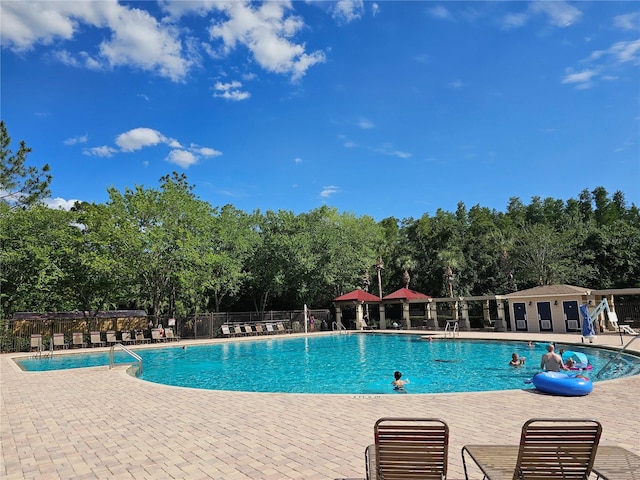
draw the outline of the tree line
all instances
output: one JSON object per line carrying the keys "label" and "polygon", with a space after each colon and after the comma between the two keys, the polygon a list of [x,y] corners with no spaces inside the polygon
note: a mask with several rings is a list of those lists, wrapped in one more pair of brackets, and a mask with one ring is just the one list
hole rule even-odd
{"label": "tree line", "polygon": [[175,173],[162,177],[157,188],[134,186],[123,190],[108,189],[109,200],[103,204],[79,202],[69,211],[47,208],[41,201],[49,195],[50,167],[27,167],[29,149],[22,141],[17,152],[10,151],[10,139],[3,121],[0,125],[0,300],[3,319],[19,311],[95,311],[121,308],[146,310],[149,314],[184,316],[202,312],[295,309],[305,303],[316,308],[328,307],[332,299],[355,288],[364,288],[378,296],[377,270],[381,267],[382,290],[385,295],[405,285],[434,297],[502,294],[539,285],[566,283],[597,289],[640,287],[640,213],[636,204],[627,205],[623,192],[608,193],[603,187],[581,191],[577,199],[563,200],[535,197],[527,204],[513,196],[503,212],[476,205],[468,209],[461,201],[454,213],[438,209],[434,216],[426,213],[419,218],[386,218],[380,221],[324,206],[299,215],[287,210],[243,212],[232,205],[213,206],[197,197],[184,174]]}

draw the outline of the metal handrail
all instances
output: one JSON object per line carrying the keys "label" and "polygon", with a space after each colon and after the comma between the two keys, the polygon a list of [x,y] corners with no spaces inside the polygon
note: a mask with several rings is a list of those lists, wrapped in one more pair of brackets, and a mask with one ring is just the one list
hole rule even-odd
{"label": "metal handrail", "polygon": [[[110,347],[109,360],[110,360],[109,367],[111,369],[115,366],[114,357],[115,348],[117,347],[124,351],[135,359],[138,365],[138,369],[137,374],[141,374],[143,371],[143,362],[141,357],[131,350],[120,343],[116,343]],[[134,362],[128,364],[134,365]]]}
{"label": "metal handrail", "polygon": [[340,321],[339,325],[336,321],[333,321],[332,324],[332,329],[333,331],[338,330],[341,332],[339,333],[348,333],[346,328]]}
{"label": "metal handrail", "polygon": [[[458,321],[448,321],[445,327],[444,336],[447,337],[450,332],[452,338],[454,338],[456,334],[459,336],[459,332]],[[453,327],[449,326],[453,323]]]}
{"label": "metal handrail", "polygon": [[627,348],[631,343],[639,338],[640,338],[640,334],[636,335],[632,338],[630,340],[623,348],[619,350],[616,356],[610,360],[597,372],[596,377],[596,378],[600,378],[602,373],[608,366],[619,358],[621,354],[627,350]]}

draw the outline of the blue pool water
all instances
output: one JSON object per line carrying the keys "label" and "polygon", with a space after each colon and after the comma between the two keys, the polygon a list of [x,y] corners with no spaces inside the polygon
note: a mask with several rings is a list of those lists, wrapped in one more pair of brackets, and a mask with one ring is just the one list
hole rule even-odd
{"label": "blue pool water", "polygon": [[[263,392],[356,394],[392,394],[393,371],[400,370],[408,381],[407,393],[433,393],[483,391],[534,388],[526,383],[539,369],[540,356],[545,352],[546,343],[538,343],[531,347],[522,342],[447,340],[425,341],[418,336],[396,335],[351,335],[271,338],[208,345],[190,346],[183,350],[179,344],[160,348],[135,350],[143,359],[144,370],[141,379],[156,383],[205,389]],[[109,365],[108,352],[82,354],[57,354],[50,358],[28,358],[16,360],[24,370],[37,371]],[[624,353],[600,380],[640,374],[640,358]],[[617,353],[612,351],[572,346],[571,350],[585,353],[594,369],[586,374],[596,382],[595,374]],[[528,359],[524,367],[514,368],[508,365],[513,351]],[[123,352],[115,352],[116,363],[131,361]]]}

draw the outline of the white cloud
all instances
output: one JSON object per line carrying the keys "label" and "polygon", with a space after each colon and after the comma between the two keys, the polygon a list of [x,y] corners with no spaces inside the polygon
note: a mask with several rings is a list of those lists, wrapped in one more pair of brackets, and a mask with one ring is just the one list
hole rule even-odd
{"label": "white cloud", "polygon": [[449,10],[445,7],[441,5],[437,5],[428,9],[428,13],[433,17],[439,19],[454,20]]}
{"label": "white cloud", "polygon": [[250,50],[254,58],[261,67],[271,72],[291,75],[293,80],[301,78],[311,66],[325,61],[324,53],[320,51],[314,51],[309,54],[305,52],[305,45],[293,43],[290,39],[305,26],[301,18],[286,13],[291,7],[290,2],[265,2],[259,7],[254,9],[250,3],[237,1],[216,4],[228,17],[227,21],[216,23],[208,30],[212,39],[222,41],[222,52],[227,55],[240,44],[244,46]]}
{"label": "white cloud", "polygon": [[118,151],[112,147],[106,146],[101,146],[97,147],[94,147],[83,150],[83,154],[88,156],[103,157],[112,157]]}
{"label": "white cloud", "polygon": [[68,211],[74,206],[76,202],[80,202],[80,200],[74,199],[66,200],[57,196],[56,198],[50,198],[44,199],[44,203],[48,208],[55,209],[60,209]]}
{"label": "white cloud", "polygon": [[156,145],[160,143],[169,143],[171,139],[168,139],[158,131],[148,128],[137,128],[121,134],[116,138],[115,143],[120,147],[122,151],[128,152],[142,149],[143,147]]}
{"label": "white cloud", "polygon": [[294,163],[299,164],[303,163],[303,160],[301,158],[297,157],[294,159]]}
{"label": "white cloud", "polygon": [[640,65],[640,39],[637,40],[618,42],[614,44],[606,50],[596,50],[584,61],[581,70],[577,72],[572,68],[566,68],[566,74],[561,81],[565,84],[576,84],[576,88],[583,89],[591,87],[596,78],[611,81],[620,78],[616,71],[621,69],[627,64],[634,66]]}
{"label": "white cloud", "polygon": [[544,16],[551,25],[562,28],[570,26],[580,20],[582,13],[579,9],[571,5],[564,1],[543,1],[532,1],[525,12],[515,13],[511,13],[505,16],[502,20],[502,27],[506,29],[518,28],[523,26],[532,18],[538,16]]}
{"label": "white cloud", "polygon": [[592,84],[592,78],[598,74],[598,72],[594,70],[587,70],[579,72],[574,72],[569,69],[568,68],[566,76],[562,80],[562,84],[577,84],[576,87],[580,89],[584,89],[589,88]]}
{"label": "white cloud", "polygon": [[214,86],[215,91],[213,95],[214,97],[221,98],[234,101],[240,101],[248,99],[251,96],[249,92],[241,91],[242,83],[238,81],[234,81],[227,83],[223,83],[218,81]]}
{"label": "white cloud", "polygon": [[329,186],[325,186],[320,193],[320,197],[327,198],[333,195],[339,191],[339,187],[331,185]]}
{"label": "white cloud", "polygon": [[137,93],[137,96],[143,99],[148,102],[149,101],[149,97],[147,95],[139,93],[138,95]]}
{"label": "white cloud", "polygon": [[627,14],[619,15],[614,17],[614,24],[615,26],[624,30],[632,30],[636,31],[640,30],[640,12],[635,12]]}
{"label": "white cloud", "polygon": [[[161,144],[168,145],[171,149],[165,161],[187,168],[191,165],[198,163],[201,157],[208,158],[222,155],[222,152],[209,147],[205,147],[192,143],[187,147],[182,147],[181,143],[177,140],[167,137],[160,132],[150,128],[140,127],[128,131],[117,136],[115,142],[122,152],[134,152],[140,150],[145,147],[152,147]],[[103,157],[110,157],[119,151],[109,146],[102,146],[84,150],[84,155]],[[144,161],[143,165],[148,166],[148,161]]]}
{"label": "white cloud", "polygon": [[166,160],[170,163],[176,164],[186,169],[190,166],[198,162],[198,157],[192,153],[188,151],[184,150],[172,150],[167,157]]}
{"label": "white cloud", "polygon": [[365,118],[363,118],[359,120],[358,125],[360,128],[365,129],[371,129],[375,127],[375,126],[372,122]]}
{"label": "white cloud", "polygon": [[378,3],[373,2],[371,5],[372,14],[374,17],[379,13],[380,9]]}
{"label": "white cloud", "polygon": [[349,148],[353,148],[357,146],[357,143],[356,143],[352,141],[347,141],[344,143],[344,147]]}
{"label": "white cloud", "polygon": [[191,150],[193,152],[204,157],[213,157],[222,155],[222,152],[216,150],[211,148],[205,147],[199,147],[192,145]]}
{"label": "white cloud", "polygon": [[553,26],[560,27],[566,27],[578,22],[583,13],[575,7],[563,1],[535,1],[530,4],[529,8],[533,14],[539,13],[547,16],[548,20]]}
{"label": "white cloud", "polygon": [[54,2],[48,1],[0,2],[1,44],[15,51],[28,51],[38,44],[48,45],[57,40],[72,41],[75,33],[88,26],[109,31],[94,53],[80,52],[81,61],[75,58],[66,50],[59,51],[55,56],[66,65],[79,66],[95,69],[105,67],[129,66],[152,72],[175,81],[183,81],[194,61],[184,55],[178,29],[170,24],[159,23],[148,11],[123,5],[115,1]]}
{"label": "white cloud", "polygon": [[377,148],[373,148],[370,150],[386,155],[393,156],[404,159],[410,158],[412,155],[411,153],[405,152],[399,150],[395,150],[392,144],[386,143],[381,147]]}
{"label": "white cloud", "polygon": [[71,138],[64,140],[63,144],[68,145],[74,145],[80,143],[85,143],[88,141],[88,137],[85,133],[85,135]]}
{"label": "white cloud", "polygon": [[361,18],[364,10],[364,4],[363,0],[338,0],[335,4],[333,11],[333,17],[337,19],[348,23]]}
{"label": "white cloud", "polygon": [[460,89],[464,87],[465,85],[461,80],[457,79],[453,81],[448,83],[447,86],[448,88],[455,89]]}

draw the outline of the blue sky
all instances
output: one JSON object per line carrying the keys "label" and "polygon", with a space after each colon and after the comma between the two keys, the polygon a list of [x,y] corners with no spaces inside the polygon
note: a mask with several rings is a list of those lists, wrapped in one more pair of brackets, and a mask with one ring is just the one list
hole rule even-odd
{"label": "blue sky", "polygon": [[532,197],[577,198],[581,190],[603,186],[611,193],[621,189],[629,202],[640,203],[640,9],[637,2],[419,2],[364,1],[250,2],[179,1],[141,2],[92,1],[1,1],[1,112],[16,150],[20,139],[34,150],[28,158],[33,165],[50,164],[53,176],[51,205],[64,206],[75,200],[107,202],[107,187],[158,187],[160,177],[175,171],[186,174],[197,195],[215,206],[231,203],[242,210],[290,210],[300,213],[325,205],[373,218],[416,218],[440,208],[454,212],[458,201],[504,211],[511,196],[529,204]]}

